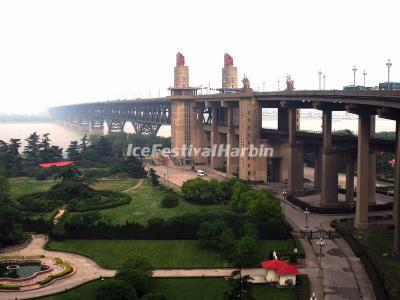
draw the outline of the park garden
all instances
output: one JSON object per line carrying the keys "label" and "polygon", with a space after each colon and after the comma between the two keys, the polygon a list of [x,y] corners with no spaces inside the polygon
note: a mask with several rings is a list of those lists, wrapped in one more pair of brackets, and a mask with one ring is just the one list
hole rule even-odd
{"label": "park garden", "polygon": [[[124,270],[127,262],[138,254],[153,268],[174,268],[259,267],[260,261],[271,258],[274,250],[282,258],[295,263],[304,253],[301,246],[291,235],[291,227],[285,220],[278,200],[270,193],[253,189],[248,183],[237,179],[221,181],[197,179],[186,181],[180,190],[174,190],[161,185],[153,169],[146,171],[140,158],[133,157],[125,158],[115,150],[120,140],[112,136],[96,138],[89,143],[84,136],[80,144],[72,142],[68,151],[69,159],[74,160],[75,165],[59,168],[35,169],[33,162],[22,174],[12,174],[3,168],[1,179],[1,207],[8,207],[0,210],[4,217],[2,221],[0,242],[7,246],[24,240],[24,231],[33,231],[50,235],[51,241],[45,246],[50,250],[73,252],[90,257],[103,267]],[[91,289],[93,298],[104,289],[101,299],[114,299],[103,295],[118,295],[113,289],[128,289],[132,299],[150,294],[163,294],[168,299],[217,299],[234,291],[231,281],[222,279],[150,279],[145,293],[130,283],[128,288],[117,275],[116,279],[93,282],[61,295],[53,296],[48,299],[79,299],[79,294]],[[269,287],[256,285],[251,293],[257,300],[266,295],[271,299],[294,299],[298,290],[279,290]],[[146,273],[135,270],[123,271],[130,276]],[[177,285],[183,291],[181,297],[175,294]],[[26,164],[26,154],[19,159],[22,166]],[[202,295],[206,286],[209,293]],[[64,214],[58,215],[61,208]],[[199,296],[194,296],[196,289]]]}

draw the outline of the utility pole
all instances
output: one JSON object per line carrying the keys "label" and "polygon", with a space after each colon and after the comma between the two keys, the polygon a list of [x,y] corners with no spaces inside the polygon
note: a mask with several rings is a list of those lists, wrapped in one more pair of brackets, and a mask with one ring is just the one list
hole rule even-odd
{"label": "utility pole", "polygon": [[390,59],[388,59],[388,63],[387,61],[386,65],[388,69],[388,73],[387,77],[388,77],[387,81],[388,83],[388,87],[386,88],[390,89],[390,70],[392,66],[392,63]]}
{"label": "utility pole", "polygon": [[320,69],[318,73],[319,79],[319,90],[321,90],[321,80],[322,72]]}
{"label": "utility pole", "polygon": [[353,72],[353,88],[355,91],[356,87],[356,75],[357,69],[355,65],[352,70]]}
{"label": "utility pole", "polygon": [[363,76],[363,85],[365,89],[366,86],[366,77],[367,73],[364,69]]}

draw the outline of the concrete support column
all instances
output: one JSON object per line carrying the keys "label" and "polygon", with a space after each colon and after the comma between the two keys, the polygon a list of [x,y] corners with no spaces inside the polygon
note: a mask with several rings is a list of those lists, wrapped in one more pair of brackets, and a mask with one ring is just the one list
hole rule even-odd
{"label": "concrete support column", "polygon": [[[233,109],[232,105],[228,105],[227,110],[227,126],[228,130],[227,135],[227,151],[229,148],[229,152],[233,147],[236,147],[235,142],[234,130],[233,123]],[[227,158],[226,173],[228,176],[233,174],[237,172],[238,164],[238,160],[236,157],[232,157],[228,152]]]}
{"label": "concrete support column", "polygon": [[371,116],[366,113],[360,113],[358,123],[358,145],[357,168],[357,194],[356,211],[355,222],[354,226],[359,229],[364,229],[368,227],[368,206],[370,187],[369,188],[370,180],[370,174],[369,159],[370,149],[369,144],[370,140],[370,136]]}
{"label": "concrete support column", "polygon": [[[369,203],[371,204],[375,204],[376,202],[375,195],[376,197],[376,153],[374,152],[370,152],[369,157],[370,174],[369,176],[370,180],[369,185],[370,189],[369,196]],[[374,115],[371,118],[370,134],[370,138],[373,138],[375,134],[375,130],[376,118]]]}
{"label": "concrete support column", "polygon": [[323,110],[323,139],[322,162],[322,170],[321,193],[321,205],[328,206],[337,203],[338,199],[338,194],[337,190],[338,186],[337,154],[336,153],[332,146],[332,111],[328,110]]}
{"label": "concrete support column", "polygon": [[288,127],[288,108],[284,107],[280,108],[278,108],[278,129],[279,131],[283,131],[287,132],[289,130]]}
{"label": "concrete support column", "polygon": [[395,177],[394,204],[393,215],[395,227],[394,248],[394,255],[400,258],[400,120],[396,120],[396,150],[395,157],[396,161],[395,168]]}
{"label": "concrete support column", "polygon": [[346,160],[346,197],[345,199],[346,203],[353,203],[354,201],[354,160],[352,156],[348,156]]}
{"label": "concrete support column", "polygon": [[[212,106],[211,117],[212,122],[211,131],[211,138],[210,143],[211,141],[211,147],[215,147],[215,145],[218,145],[218,130],[217,111],[217,106],[214,102]],[[216,156],[212,156],[211,159],[211,168],[215,169],[216,168],[218,167],[218,159]]]}
{"label": "concrete support column", "polygon": [[314,161],[314,187],[315,189],[319,189],[321,188],[322,172],[322,149],[320,146],[315,154]]}
{"label": "concrete support column", "polygon": [[295,194],[304,189],[304,158],[303,153],[302,146],[296,142],[296,131],[297,119],[296,108],[292,107],[288,107],[288,114],[289,139],[288,143],[289,145],[288,162],[288,184],[287,189],[289,194]]}

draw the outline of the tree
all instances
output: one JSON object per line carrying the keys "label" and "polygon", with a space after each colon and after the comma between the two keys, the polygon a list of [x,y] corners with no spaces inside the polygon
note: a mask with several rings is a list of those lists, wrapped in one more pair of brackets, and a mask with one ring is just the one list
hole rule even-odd
{"label": "tree", "polygon": [[82,137],[81,142],[79,145],[79,150],[82,152],[86,150],[88,143],[87,139],[87,135],[86,134]]}
{"label": "tree", "polygon": [[130,177],[135,178],[144,178],[146,175],[146,171],[145,171],[142,163],[137,157],[133,156],[129,156],[124,162],[123,167],[123,171],[127,173]]}
{"label": "tree", "polygon": [[133,287],[126,282],[121,280],[111,279],[103,282],[101,286],[97,289],[96,294],[96,299],[99,300],[137,300],[138,298],[136,292]]}
{"label": "tree", "polygon": [[71,141],[66,151],[68,156],[68,159],[76,161],[76,160],[80,160],[81,156],[80,154],[78,142],[76,141]]}
{"label": "tree", "polygon": [[122,266],[122,268],[131,269],[137,269],[141,270],[150,276],[151,276],[153,267],[147,259],[143,256],[136,254],[132,254],[129,259],[128,258]]}
{"label": "tree", "polygon": [[232,262],[235,266],[240,267],[248,267],[256,265],[258,261],[258,246],[256,238],[252,236],[244,236],[237,241],[232,254]]}
{"label": "tree", "polygon": [[177,193],[173,192],[167,192],[163,197],[162,201],[161,202],[161,206],[164,208],[171,208],[175,207],[179,205],[179,196]]}
{"label": "tree", "polygon": [[110,158],[112,157],[112,146],[110,142],[105,136],[101,136],[95,145],[95,150],[98,157],[101,158],[103,157]]}
{"label": "tree", "polygon": [[27,143],[27,144],[24,149],[23,153],[26,155],[26,159],[33,162],[37,163],[39,160],[39,135],[35,132],[34,132],[25,140]]}
{"label": "tree", "polygon": [[220,202],[223,198],[223,191],[218,181],[211,180],[210,182],[200,178],[195,178],[197,179],[188,180],[183,183],[181,190],[183,195],[186,201],[192,202],[198,204],[215,204]]}
{"label": "tree", "polygon": [[82,199],[87,199],[95,196],[95,192],[90,186],[93,180],[85,175],[75,167],[71,166],[61,170],[55,179],[60,179],[60,181],[53,186],[51,188],[48,193],[48,199],[61,200],[68,202],[73,198]]}
{"label": "tree", "polygon": [[137,269],[125,268],[121,268],[117,273],[115,278],[126,282],[132,287],[135,289],[139,297],[144,295],[148,290],[150,285],[150,281],[151,277],[148,276],[143,270]]}
{"label": "tree", "polygon": [[5,166],[7,174],[8,175],[13,174],[17,174],[20,172],[21,168],[21,159],[22,161],[19,151],[20,146],[21,148],[21,144],[20,139],[10,139],[10,141],[8,145],[7,144],[7,149],[5,159]]}
{"label": "tree", "polygon": [[151,183],[153,186],[157,186],[159,185],[159,181],[158,179],[159,177],[155,172],[153,168],[150,168],[149,173],[148,179]]}
{"label": "tree", "polygon": [[225,298],[229,300],[253,300],[254,298],[252,295],[252,284],[250,280],[253,279],[248,275],[242,276],[241,274],[241,270],[233,271],[229,279],[229,284],[231,288],[231,292],[227,294]]}
{"label": "tree", "polygon": [[21,240],[23,236],[21,227],[19,223],[21,216],[20,211],[17,206],[16,203],[9,198],[9,187],[7,179],[5,175],[4,169],[0,168],[0,245],[7,245],[15,243]]}
{"label": "tree", "polygon": [[218,220],[208,221],[202,223],[199,228],[198,233],[198,237],[202,245],[208,248],[219,250],[226,252],[232,251],[234,243],[234,236],[231,229],[227,225],[225,222]]}

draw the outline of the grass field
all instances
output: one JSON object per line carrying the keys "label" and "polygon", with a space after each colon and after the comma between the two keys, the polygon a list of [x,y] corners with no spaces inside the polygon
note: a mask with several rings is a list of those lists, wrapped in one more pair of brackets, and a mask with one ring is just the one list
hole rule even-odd
{"label": "grass field", "polygon": [[[55,184],[55,180],[47,180],[39,181],[33,178],[29,177],[15,177],[9,179],[10,191],[11,197],[15,198],[32,193],[37,192],[45,191],[50,190],[51,186]],[[122,177],[120,178],[111,178],[103,180],[99,180],[94,183],[93,188],[100,190],[108,190],[121,192],[135,186],[139,180],[126,177]]]}
{"label": "grass field", "polygon": [[153,187],[146,182],[139,188],[128,193],[132,194],[132,200],[130,204],[110,209],[103,210],[99,211],[110,218],[113,224],[123,224],[127,221],[133,222],[137,222],[142,224],[146,224],[148,219],[155,217],[166,219],[189,212],[198,212],[202,210],[215,211],[220,211],[226,209],[226,206],[220,205],[194,205],[181,200],[179,206],[172,208],[162,208],[160,203],[165,192],[158,187]]}
{"label": "grass field", "polygon": [[[67,240],[63,241],[52,241],[48,244],[48,248],[52,250],[59,250],[77,253],[89,256],[105,267],[113,268],[117,268],[129,257],[131,253],[136,253],[147,257],[154,267],[159,268],[179,268],[202,267],[222,267],[227,266],[226,262],[221,255],[215,251],[205,249],[201,247],[198,241],[186,240]],[[278,250],[278,256],[280,251],[291,251],[292,245],[290,241],[282,241],[273,240],[269,241],[259,241],[260,251],[259,256],[260,260],[267,258],[270,250]]]}
{"label": "grass field", "polygon": [[9,179],[10,191],[10,196],[14,198],[17,198],[21,196],[36,192],[47,191],[51,186],[55,184],[55,180],[50,180],[38,181],[34,178],[28,177],[14,177]]}
{"label": "grass field", "polygon": [[[224,299],[223,295],[229,288],[228,282],[223,279],[210,279],[188,278],[186,279],[153,279],[150,293],[151,292],[164,294],[168,300],[220,300]],[[95,293],[98,288],[102,283],[102,281],[96,281],[87,284],[62,294],[41,298],[41,300],[96,300]],[[253,295],[256,300],[292,300],[296,299],[296,289],[280,289],[273,287],[269,287],[262,284],[253,285]]]}

